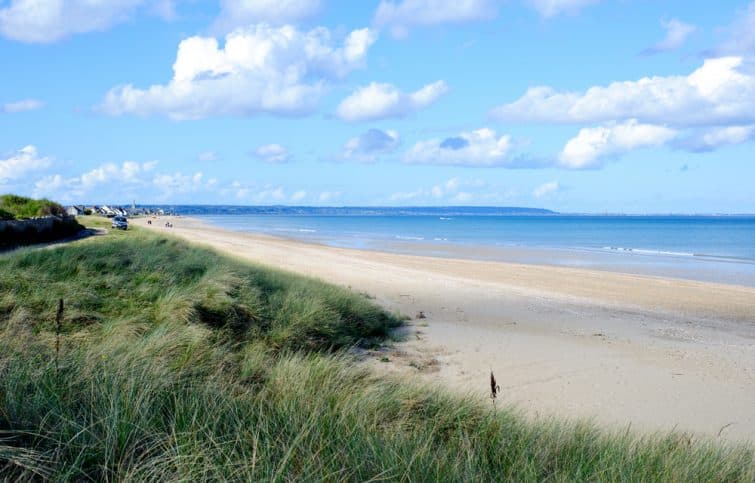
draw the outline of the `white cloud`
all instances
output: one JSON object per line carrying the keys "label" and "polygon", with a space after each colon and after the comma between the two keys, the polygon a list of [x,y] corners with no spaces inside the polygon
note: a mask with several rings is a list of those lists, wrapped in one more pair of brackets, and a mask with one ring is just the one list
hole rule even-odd
{"label": "white cloud", "polygon": [[157,174],[153,177],[152,183],[162,194],[162,199],[167,199],[178,194],[184,194],[197,192],[203,188],[214,183],[210,182],[204,183],[204,176],[202,172],[197,172],[193,174],[184,174],[180,172],[176,172],[172,174],[163,173]]}
{"label": "white cloud", "polygon": [[645,50],[644,54],[654,54],[678,49],[683,45],[689,36],[696,31],[696,26],[687,24],[677,19],[661,22],[662,27],[666,30],[666,37],[651,47]]}
{"label": "white cloud", "polygon": [[205,152],[200,152],[197,156],[197,160],[204,162],[211,162],[219,160],[220,158],[217,152],[213,151],[203,151]]}
{"label": "white cloud", "polygon": [[400,137],[397,131],[391,130],[382,130],[373,128],[356,137],[352,138],[346,143],[341,152],[339,158],[346,160],[354,160],[362,162],[375,162],[380,155],[391,152],[397,148],[400,143]]}
{"label": "white cloud", "polygon": [[172,199],[176,196],[190,194],[203,190],[211,190],[217,182],[214,178],[206,181],[201,171],[193,174],[173,173],[154,173],[158,162],[154,161],[141,163],[132,161],[126,161],[120,164],[108,163],[101,165],[75,176],[66,177],[60,174],[53,174],[37,180],[34,185],[34,196],[47,196],[64,201],[73,200],[81,201],[85,199],[90,201],[97,199],[107,202],[117,202],[117,200],[131,200],[138,197],[144,197],[163,200]]}
{"label": "white cloud", "polygon": [[167,84],[141,89],[129,84],[111,89],[100,108],[111,115],[134,114],[143,116],[165,115],[175,120],[199,119],[214,116],[248,116],[260,113],[291,115],[305,113],[314,108],[329,79],[343,77],[353,70],[363,66],[368,48],[376,39],[376,35],[368,29],[354,30],[347,36],[340,47],[334,47],[330,31],[321,27],[304,33],[291,26],[274,27],[262,24],[234,31],[226,36],[223,48],[215,38],[194,36],[180,42],[173,70],[173,79]]}
{"label": "white cloud", "polygon": [[0,183],[4,183],[13,180],[18,180],[30,173],[48,168],[51,163],[51,157],[40,157],[36,147],[32,145],[27,145],[4,159],[0,158]]}
{"label": "white cloud", "polygon": [[441,198],[448,195],[452,195],[458,192],[459,188],[459,179],[455,177],[449,179],[444,183],[433,186],[430,191],[433,197],[437,198]]}
{"label": "white cloud", "polygon": [[571,92],[558,92],[550,87],[535,87],[528,89],[524,96],[512,103],[499,106],[492,111],[491,115],[499,120],[566,123],[597,122],[634,119],[644,122],[682,126],[706,125],[747,124],[755,121],[755,77],[750,70],[744,68],[744,59],[740,57],[724,57],[705,60],[702,66],[687,76],[648,77],[635,81],[615,82],[607,86],[594,86],[583,93]]}
{"label": "white cloud", "polygon": [[463,132],[456,136],[443,139],[433,139],[416,143],[404,156],[404,161],[408,163],[421,164],[453,165],[475,167],[483,167],[504,166],[510,159],[510,153],[512,149],[511,137],[507,135],[498,136],[493,129],[484,128],[469,132]]}
{"label": "white cloud", "polygon": [[267,163],[273,164],[284,163],[291,160],[291,155],[285,147],[279,144],[266,144],[258,147],[254,153],[255,157]]}
{"label": "white cloud", "polygon": [[560,165],[567,168],[578,169],[599,167],[604,159],[608,157],[614,157],[638,148],[662,145],[675,137],[678,132],[664,126],[641,124],[633,119],[621,124],[613,123],[599,127],[584,128],[579,131],[578,135],[567,142],[560,154],[558,160]]}
{"label": "white cloud", "polygon": [[74,187],[71,179],[65,179],[61,174],[56,174],[43,177],[35,182],[33,194],[34,197],[53,197],[58,200],[66,201],[71,198],[72,191]]}
{"label": "white cloud", "polygon": [[556,181],[551,181],[538,186],[533,191],[533,196],[538,199],[546,197],[560,190],[560,184]]}
{"label": "white cloud", "polygon": [[587,6],[600,2],[600,0],[529,0],[529,2],[543,17],[552,17],[564,13],[574,13]]}
{"label": "white cloud", "polygon": [[715,51],[728,55],[732,54],[737,55],[751,56],[755,55],[755,2],[751,2],[745,10],[738,12],[737,19],[730,25],[725,30],[728,34],[726,39]]}
{"label": "white cloud", "polygon": [[450,23],[461,23],[486,19],[494,17],[497,12],[497,0],[403,0],[399,1],[381,0],[375,15],[374,22],[378,27],[389,27],[394,36],[399,38],[407,36],[409,26],[426,26]]}
{"label": "white cloud", "polygon": [[220,0],[221,13],[215,24],[215,29],[224,32],[228,32],[238,27],[260,22],[266,22],[274,24],[283,24],[296,21],[310,16],[317,12],[320,7],[320,0]]}
{"label": "white cloud", "polygon": [[399,202],[403,202],[417,199],[425,194],[425,192],[421,190],[406,192],[397,192],[390,195],[389,198],[390,201]]}
{"label": "white cloud", "polygon": [[256,194],[255,198],[257,202],[278,202],[282,201],[286,199],[286,195],[284,190],[280,187],[269,187],[264,189]]}
{"label": "white cloud", "polygon": [[750,141],[755,140],[755,125],[749,125],[745,126],[731,126],[718,128],[714,128],[702,133],[694,133],[690,136],[677,142],[677,147],[694,152],[704,152],[711,151],[723,146],[741,144]]}
{"label": "white cloud", "polygon": [[[388,200],[392,202],[430,202],[434,203],[453,202],[465,203],[481,196],[480,189],[489,187],[485,181],[479,179],[463,180],[457,177],[452,177],[445,181],[434,185],[429,188],[420,188],[414,191],[402,192],[396,192],[389,196]],[[485,193],[483,197],[490,198],[492,193]]]}
{"label": "white cloud", "polygon": [[13,40],[32,43],[50,43],[76,34],[94,31],[101,31],[126,20],[141,6],[148,2],[144,0],[112,0],[104,1],[82,0],[10,0],[9,4],[2,3],[4,8],[0,8],[0,35]]}
{"label": "white cloud", "polygon": [[9,113],[16,113],[30,111],[39,109],[43,107],[44,103],[38,100],[34,99],[26,99],[18,101],[12,102],[2,105],[2,112]]}
{"label": "white cloud", "polygon": [[454,195],[451,199],[452,203],[453,202],[465,203],[472,200],[473,198],[473,194],[468,192],[458,192],[458,193]]}
{"label": "white cloud", "polygon": [[98,185],[110,183],[120,184],[120,183],[143,184],[142,175],[151,172],[156,165],[156,162],[139,163],[131,161],[124,161],[120,166],[113,163],[107,163],[82,174],[78,180],[78,184],[84,189],[91,188]]}
{"label": "white cloud", "polygon": [[292,194],[290,200],[296,202],[301,201],[307,196],[307,192],[303,190],[298,190],[300,191],[297,191]]}
{"label": "white cloud", "polygon": [[318,199],[319,202],[324,203],[332,202],[337,199],[341,196],[341,192],[325,191],[324,191],[319,194]]}
{"label": "white cloud", "polygon": [[400,91],[393,85],[386,83],[373,83],[358,89],[340,103],[337,109],[338,118],[348,121],[360,121],[393,118],[401,118],[429,106],[437,100],[448,91],[448,85],[440,80],[427,85],[416,91],[407,94]]}

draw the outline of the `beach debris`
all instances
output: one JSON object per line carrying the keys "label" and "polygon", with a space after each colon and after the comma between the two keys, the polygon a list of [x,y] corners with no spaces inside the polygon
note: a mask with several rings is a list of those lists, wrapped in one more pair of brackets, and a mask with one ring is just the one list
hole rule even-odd
{"label": "beach debris", "polygon": [[497,383],[496,379],[492,370],[491,369],[490,376],[490,381],[491,394],[490,396],[494,403],[501,389],[499,385]]}
{"label": "beach debris", "polygon": [[415,318],[418,319],[425,319],[427,318],[424,312],[423,311],[419,311],[416,316]]}

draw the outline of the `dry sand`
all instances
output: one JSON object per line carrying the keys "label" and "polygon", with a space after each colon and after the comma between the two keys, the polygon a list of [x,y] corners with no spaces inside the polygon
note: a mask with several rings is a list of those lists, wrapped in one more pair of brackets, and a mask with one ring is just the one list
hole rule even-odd
{"label": "dry sand", "polygon": [[[189,218],[171,218],[175,228],[164,228],[164,216],[148,228],[180,236],[238,257],[314,277],[368,294],[387,308],[413,317],[406,340],[366,361],[379,369],[442,384],[457,391],[487,399],[491,368],[503,390],[500,401],[513,403],[531,415],[592,419],[615,429],[628,427],[649,431],[679,430],[737,441],[755,441],[755,288],[559,267],[411,256],[328,247],[266,236],[225,231]],[[147,227],[145,218],[132,223]],[[421,310],[427,318],[416,318]]]}

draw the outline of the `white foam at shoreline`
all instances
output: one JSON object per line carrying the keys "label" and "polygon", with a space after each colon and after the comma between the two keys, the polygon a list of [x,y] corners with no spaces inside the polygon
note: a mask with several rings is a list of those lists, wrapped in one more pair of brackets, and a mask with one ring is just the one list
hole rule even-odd
{"label": "white foam at shoreline", "polygon": [[602,249],[613,251],[632,253],[646,254],[651,255],[660,255],[677,256],[692,257],[697,256],[696,254],[687,252],[680,252],[660,250],[646,249],[635,248],[615,247],[607,246]]}

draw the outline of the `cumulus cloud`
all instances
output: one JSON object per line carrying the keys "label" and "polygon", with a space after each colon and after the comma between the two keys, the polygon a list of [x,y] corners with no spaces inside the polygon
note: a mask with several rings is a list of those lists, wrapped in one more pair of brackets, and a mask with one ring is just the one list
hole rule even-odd
{"label": "cumulus cloud", "polygon": [[560,190],[560,184],[556,181],[551,181],[538,186],[533,191],[533,196],[538,199],[544,198]]}
{"label": "cumulus cloud", "polygon": [[425,164],[452,165],[474,167],[490,167],[506,165],[511,159],[512,142],[510,136],[506,135],[498,136],[494,130],[488,128],[484,128],[469,132],[463,132],[455,136],[442,139],[434,139],[418,142],[404,154],[404,162],[415,164]]}
{"label": "cumulus cloud", "polygon": [[292,194],[290,199],[294,202],[298,202],[301,201],[306,198],[307,194],[307,192],[303,190],[298,190]]}
{"label": "cumulus cloud", "polygon": [[601,0],[529,0],[529,4],[533,7],[544,17],[553,17],[563,13],[574,13],[587,6],[598,3]]}
{"label": "cumulus cloud", "polygon": [[705,60],[702,66],[687,76],[648,77],[635,81],[615,82],[606,86],[591,87],[583,93],[573,92],[559,92],[550,87],[531,87],[519,100],[495,108],[490,115],[499,120],[563,123],[600,122],[606,121],[634,119],[644,122],[682,126],[705,125],[749,124],[755,121],[755,77],[752,70],[746,69],[743,57],[723,57]]}
{"label": "cumulus cloud", "polygon": [[288,150],[283,146],[279,144],[267,144],[258,147],[254,152],[255,157],[267,163],[273,164],[284,163],[290,161],[291,156]]}
{"label": "cumulus cloud", "polygon": [[339,118],[348,121],[360,121],[393,118],[401,118],[427,107],[436,101],[448,91],[448,87],[445,82],[440,80],[427,85],[416,91],[409,93],[404,93],[391,84],[374,82],[358,89],[339,104],[336,111]]}
{"label": "cumulus cloud", "polygon": [[255,194],[255,200],[258,202],[280,202],[286,200],[286,193],[282,187],[267,187],[263,189]]}
{"label": "cumulus cloud", "polygon": [[85,197],[90,200],[95,198],[111,202],[120,199],[131,199],[145,196],[165,200],[181,194],[188,194],[212,188],[218,181],[212,179],[206,180],[200,171],[192,174],[156,172],[157,161],[145,162],[125,161],[121,163],[106,163],[74,176],[65,176],[61,174],[54,174],[43,177],[34,183],[34,195],[51,197],[62,200],[81,200]]}
{"label": "cumulus cloud", "polygon": [[9,113],[16,113],[30,111],[39,109],[43,107],[44,103],[38,100],[34,99],[25,99],[21,100],[7,103],[3,105],[0,109],[2,112]]}
{"label": "cumulus cloud", "polygon": [[50,43],[77,34],[94,31],[101,31],[126,20],[141,6],[150,2],[146,0],[114,0],[102,1],[80,0],[10,0],[9,4],[2,3],[0,10],[0,35],[13,40],[31,43]]}
{"label": "cumulus cloud", "polygon": [[701,133],[694,133],[676,143],[676,148],[697,152],[705,152],[712,151],[722,146],[741,144],[750,141],[755,140],[755,125],[748,125],[746,126],[730,126],[711,129]]}
{"label": "cumulus cloud", "polygon": [[221,13],[215,23],[214,28],[219,31],[228,32],[238,27],[260,22],[265,22],[275,24],[283,24],[297,21],[310,16],[317,12],[320,7],[320,0],[220,0]]}
{"label": "cumulus cloud", "polygon": [[221,47],[215,38],[194,36],[180,42],[173,70],[173,79],[168,83],[141,89],[129,84],[111,89],[100,107],[105,112],[112,115],[133,114],[142,116],[163,115],[175,120],[199,119],[214,116],[249,116],[260,113],[287,115],[302,114],[313,109],[329,79],[343,77],[353,70],[363,66],[368,49],[377,37],[370,29],[355,30],[347,35],[341,46],[335,47],[329,30],[321,27],[304,33],[291,26],[273,27],[263,23],[237,30],[225,36],[225,45]]}
{"label": "cumulus cloud", "polygon": [[480,179],[464,180],[457,177],[452,177],[445,181],[434,185],[430,187],[420,188],[413,191],[397,192],[390,195],[388,199],[392,202],[399,202],[403,203],[410,202],[441,202],[464,203],[472,200],[476,198],[487,199],[491,199],[491,193],[480,193],[481,189],[488,187],[487,183]]}
{"label": "cumulus cloud", "polygon": [[216,185],[216,180],[212,179],[206,181],[203,172],[196,172],[193,174],[185,174],[181,172],[173,173],[158,173],[153,176],[152,183],[159,192],[162,199],[169,199],[177,195],[183,195],[197,192],[212,186]]}
{"label": "cumulus cloud", "polygon": [[143,184],[142,174],[151,172],[157,164],[153,161],[145,163],[141,163],[130,161],[125,161],[120,165],[113,163],[107,163],[82,174],[79,179],[81,187],[88,188],[102,184],[115,182],[120,183],[124,183]]}
{"label": "cumulus cloud", "polygon": [[451,23],[461,23],[492,18],[497,14],[497,0],[404,0],[398,1],[382,0],[375,14],[374,21],[377,26],[389,28],[395,37],[400,38],[407,36],[409,27],[416,26],[426,26]]}
{"label": "cumulus cloud", "polygon": [[48,168],[51,164],[52,159],[50,157],[40,156],[36,147],[32,145],[27,145],[6,157],[0,159],[0,185],[11,181],[18,180],[30,173]]}
{"label": "cumulus cloud", "polygon": [[318,196],[318,201],[322,203],[327,203],[332,202],[339,198],[342,193],[337,191],[322,191]]}
{"label": "cumulus cloud", "polygon": [[677,19],[672,19],[668,21],[662,21],[661,24],[666,33],[664,38],[644,51],[643,54],[650,55],[675,50],[683,46],[689,36],[696,31],[696,26],[685,23]]}
{"label": "cumulus cloud", "polygon": [[73,195],[80,195],[81,191],[75,184],[75,180],[69,178],[65,178],[59,174],[45,176],[34,183],[33,197],[50,197],[57,200],[66,201],[71,200]]}
{"label": "cumulus cloud", "polygon": [[677,19],[672,19],[667,21],[662,21],[661,24],[666,32],[665,37],[661,40],[645,51],[645,53],[651,54],[679,49],[685,42],[690,35],[696,31],[696,26],[685,23]]}
{"label": "cumulus cloud", "polygon": [[580,130],[577,136],[568,141],[559,155],[558,162],[563,167],[574,169],[594,168],[600,166],[604,159],[617,156],[638,148],[663,145],[677,135],[676,131],[667,127],[638,123],[635,119],[622,123],[610,123],[604,126],[585,128]]}
{"label": "cumulus cloud", "polygon": [[737,15],[737,19],[730,25],[725,28],[726,38],[716,50],[718,52],[727,55],[735,54],[734,55],[755,56],[755,2],[751,2],[747,7]]}
{"label": "cumulus cloud", "polygon": [[354,160],[362,162],[375,162],[380,155],[394,151],[400,143],[400,138],[398,132],[391,130],[383,130],[372,128],[356,137],[349,139],[341,151],[339,158],[346,160]]}

